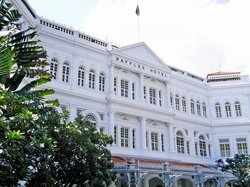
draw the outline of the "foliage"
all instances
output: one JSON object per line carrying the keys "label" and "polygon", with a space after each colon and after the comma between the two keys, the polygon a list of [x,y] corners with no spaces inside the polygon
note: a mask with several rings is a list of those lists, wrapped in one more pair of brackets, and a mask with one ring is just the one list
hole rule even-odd
{"label": "foliage", "polygon": [[235,154],[234,158],[227,158],[225,162],[221,159],[220,159],[216,161],[217,165],[218,168],[223,172],[229,172],[233,174],[239,180],[235,181],[235,185],[243,187],[248,187],[250,184],[250,158],[248,155],[240,154]]}
{"label": "foliage", "polygon": [[[50,81],[50,76],[42,67],[47,64],[46,59],[46,52],[41,46],[37,45],[39,41],[35,40],[36,33],[34,29],[30,28],[22,30],[21,25],[17,22],[22,15],[16,10],[11,9],[12,5],[1,0],[0,1],[0,108],[0,186],[28,186],[71,186],[75,185],[80,186],[101,186],[102,181],[109,185],[113,179],[114,175],[110,172],[113,166],[111,159],[111,154],[107,147],[107,145],[112,143],[112,138],[105,134],[98,133],[93,125],[80,116],[73,122],[68,122],[68,113],[59,113],[54,106],[58,106],[57,100],[47,101],[44,96],[52,94],[54,90],[33,90],[35,87]],[[27,75],[30,79],[30,83],[19,89],[23,80]]]}
{"label": "foliage", "polygon": [[1,172],[0,186],[14,186],[21,181],[25,182],[27,186],[38,186],[42,184],[50,186],[71,186],[74,184],[81,186],[84,184],[92,186],[101,186],[95,184],[103,181],[107,184],[110,184],[114,176],[110,171],[113,166],[111,159],[111,154],[107,147],[107,145],[112,143],[112,138],[105,134],[100,134],[90,122],[84,120],[82,116],[77,117],[75,122],[68,122],[66,113],[62,114],[58,112],[54,107],[48,106],[42,101],[42,97],[36,96],[34,101],[34,93],[28,93],[24,96],[20,96],[9,91],[1,90],[1,103],[0,108],[2,114],[0,120],[0,174]]}
{"label": "foliage", "polygon": [[40,83],[46,82],[50,80],[50,74],[41,67],[48,65],[46,61],[46,52],[42,46],[37,45],[39,41],[35,40],[36,34],[35,28],[22,29],[22,23],[18,23],[18,21],[21,17],[21,14],[17,11],[19,10],[11,9],[13,4],[7,3],[6,4],[4,0],[0,0],[0,59],[1,63],[0,68],[0,83],[6,85],[4,86],[12,91],[16,91],[25,77],[36,78],[27,85],[17,92],[20,94],[23,94]]}

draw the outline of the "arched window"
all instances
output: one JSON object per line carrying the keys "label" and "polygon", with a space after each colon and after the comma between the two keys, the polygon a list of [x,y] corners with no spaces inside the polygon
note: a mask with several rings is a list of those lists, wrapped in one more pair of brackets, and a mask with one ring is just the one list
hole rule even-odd
{"label": "arched window", "polygon": [[62,81],[65,82],[69,82],[69,71],[70,67],[69,69],[69,63],[68,62],[64,62],[63,64],[62,75]]}
{"label": "arched window", "polygon": [[92,115],[90,114],[86,116],[85,119],[86,120],[90,122],[91,122],[91,125],[92,123],[95,127],[96,125],[96,118]]}
{"label": "arched window", "polygon": [[179,111],[180,110],[180,106],[179,97],[176,93],[175,98],[175,109]]}
{"label": "arched window", "polygon": [[94,89],[95,89],[95,72],[92,68],[89,73],[89,88]]}
{"label": "arched window", "polygon": [[233,116],[231,114],[231,107],[229,102],[226,102],[225,105],[226,116],[229,117]]}
{"label": "arched window", "polygon": [[176,138],[177,152],[178,153],[184,154],[185,153],[184,148],[184,137],[182,132],[180,131],[179,130],[176,134]]}
{"label": "arched window", "polygon": [[222,116],[221,111],[221,107],[219,103],[216,103],[215,106],[216,116],[217,118],[221,118]]}
{"label": "arched window", "polygon": [[191,114],[195,114],[194,101],[192,98],[190,101],[190,104]]}
{"label": "arched window", "polygon": [[78,70],[78,85],[80,86],[84,86],[84,83],[85,71],[84,67],[80,66]]}
{"label": "arched window", "polygon": [[235,102],[235,109],[236,115],[237,117],[242,116],[241,107],[240,103],[238,102],[239,101]]}
{"label": "arched window", "polygon": [[199,138],[199,144],[200,152],[200,156],[207,156],[206,143],[205,139],[203,135],[200,135]]}
{"label": "arched window", "polygon": [[173,106],[173,96],[171,92],[170,95],[170,105]]}
{"label": "arched window", "polygon": [[206,103],[204,101],[202,105],[203,115],[205,117],[207,117],[207,110]]}
{"label": "arched window", "polygon": [[52,58],[51,60],[50,67],[50,73],[53,77],[53,79],[57,79],[58,65],[58,60],[56,58]]}
{"label": "arched window", "polygon": [[105,76],[103,72],[101,74],[100,72],[99,81],[99,91],[100,91],[104,92],[105,86]]}
{"label": "arched window", "polygon": [[200,102],[198,100],[196,103],[197,113],[200,117],[201,115],[201,109]]}
{"label": "arched window", "polygon": [[186,99],[183,95],[182,100],[182,111],[185,112],[186,112]]}

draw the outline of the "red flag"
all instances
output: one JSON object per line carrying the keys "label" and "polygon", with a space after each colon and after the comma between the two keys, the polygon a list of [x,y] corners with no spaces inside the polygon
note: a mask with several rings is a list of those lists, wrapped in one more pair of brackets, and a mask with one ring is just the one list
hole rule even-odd
{"label": "red flag", "polygon": [[140,14],[140,12],[138,4],[137,3],[136,11],[135,12],[138,17]]}

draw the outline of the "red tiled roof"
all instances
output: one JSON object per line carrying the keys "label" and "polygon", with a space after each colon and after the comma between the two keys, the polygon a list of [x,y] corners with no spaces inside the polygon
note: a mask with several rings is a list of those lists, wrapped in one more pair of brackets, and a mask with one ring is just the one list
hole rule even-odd
{"label": "red tiled roof", "polygon": [[240,72],[224,72],[218,71],[220,72],[216,72],[209,74],[207,74],[207,78],[210,76],[223,75],[237,74],[240,74]]}

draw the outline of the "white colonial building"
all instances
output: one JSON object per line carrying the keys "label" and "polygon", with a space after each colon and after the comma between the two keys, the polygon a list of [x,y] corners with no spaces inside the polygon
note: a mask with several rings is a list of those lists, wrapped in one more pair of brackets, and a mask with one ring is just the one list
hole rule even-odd
{"label": "white colonial building", "polygon": [[12,0],[14,7],[20,10],[26,23],[23,27],[30,25],[37,27],[41,44],[47,50],[50,72],[54,75],[54,79],[44,86],[54,89],[56,93],[51,97],[60,99],[61,110],[70,110],[70,119],[73,120],[78,114],[82,114],[94,123],[99,131],[113,136],[115,142],[110,147],[115,165],[114,171],[117,172],[117,179],[112,186],[123,187],[131,186],[142,187],[191,187],[195,186],[220,187],[232,180],[230,175],[223,174],[215,168],[215,161],[220,158],[233,157],[235,153],[248,154],[250,149],[250,86],[249,77],[238,72],[219,72],[208,74],[207,78],[202,78],[178,68],[167,65],[143,42],[121,47],[69,28],[64,25],[46,19],[37,15],[26,0]]}

